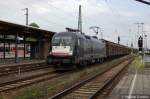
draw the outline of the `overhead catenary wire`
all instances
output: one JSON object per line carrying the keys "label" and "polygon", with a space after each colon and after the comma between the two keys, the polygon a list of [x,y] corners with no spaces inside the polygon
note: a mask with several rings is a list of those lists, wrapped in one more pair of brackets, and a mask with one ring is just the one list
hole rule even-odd
{"label": "overhead catenary wire", "polygon": [[[49,6],[50,4],[50,7],[55,8],[57,10],[58,10],[65,15],[67,14],[69,17],[70,18],[76,19],[74,18],[76,18],[75,15],[63,9],[59,9],[61,8],[55,6],[48,2],[47,5]],[[93,18],[88,17],[90,16],[83,15],[84,17],[83,21],[84,20],[86,20],[82,23],[86,23],[85,22],[89,24],[95,24],[93,25],[98,24],[100,24],[96,22],[99,22],[97,20],[93,20]],[[67,19],[68,21],[68,16]]]}
{"label": "overhead catenary wire", "polygon": [[[45,2],[44,5],[47,4],[45,5],[56,9],[59,10],[62,14],[70,16],[68,17],[67,18],[65,21],[65,23],[68,23],[66,22],[70,23],[70,21],[68,22],[68,19],[72,19],[76,19],[75,15],[71,13],[70,13],[67,11],[63,9],[61,9],[58,7],[53,6],[52,4],[48,3]],[[44,22],[48,23],[48,22],[52,23],[56,25],[56,24],[60,26],[61,27],[67,27],[63,24],[60,24],[55,22],[52,20],[46,18],[46,16],[39,16],[35,15],[35,16],[31,14],[32,16],[36,17],[37,20],[37,17],[40,18],[40,22],[42,20],[43,21],[44,19]],[[97,20],[93,20],[93,18],[91,18],[88,16],[84,15],[84,21],[85,19],[86,20],[86,24],[88,21],[88,25],[89,24],[93,23],[95,25],[97,22]],[[53,16],[56,17],[59,19],[64,20],[64,18],[62,18],[62,16],[53,15],[49,12],[46,13],[50,13],[52,17]],[[30,3],[31,4],[27,3],[25,4],[31,7],[32,7],[34,6]],[[84,24],[85,20],[84,22],[83,22]],[[52,6],[49,6],[50,5]]]}
{"label": "overhead catenary wire", "polygon": [[[55,6],[50,3],[47,4],[52,5],[50,6],[62,12],[64,12],[64,14],[66,14],[70,16],[70,17],[74,17],[74,14],[71,13],[66,11],[67,10],[61,9],[60,8]],[[92,22],[93,23],[97,23],[97,20],[93,20],[96,19],[94,17],[92,18],[88,16],[84,15],[82,16],[84,16],[84,20],[91,21],[90,24]],[[99,10],[98,8],[97,11]],[[84,9],[84,8],[83,7],[83,9]],[[101,12],[100,11],[100,13],[101,13]]]}
{"label": "overhead catenary wire", "polygon": [[121,15],[115,8],[111,6],[110,0],[105,0],[106,5],[107,5],[109,10],[111,11],[114,16],[119,17],[117,18],[120,22],[121,25],[122,23],[121,22],[122,20]]}
{"label": "overhead catenary wire", "polygon": [[[32,18],[29,16],[30,17],[29,23],[35,21],[31,19],[35,19],[38,20],[40,23],[42,23],[44,26],[47,26],[49,27],[53,25],[56,25],[57,27],[65,27],[65,25],[64,24],[61,24],[57,22],[57,23],[52,20],[50,20],[44,16],[41,17],[41,16],[38,16],[31,13],[30,15],[34,16]],[[19,10],[16,9],[13,9],[13,8],[11,10],[17,12],[17,15],[23,15],[23,14],[19,13]],[[19,20],[22,20],[22,18],[21,17],[18,17]],[[11,21],[5,18],[4,20],[9,21]],[[21,22],[17,22],[19,25]],[[13,22],[16,22],[16,21],[13,21]],[[52,23],[51,25],[50,23]],[[30,10],[29,11],[30,12]],[[21,10],[21,9],[20,9]],[[20,12],[21,12],[21,11]],[[7,12],[6,12],[7,13]],[[12,20],[12,19],[11,19]]]}
{"label": "overhead catenary wire", "polygon": [[[122,27],[125,27],[124,24],[121,22],[125,20],[129,20],[129,18],[128,19],[126,19],[120,14],[120,12],[118,12],[118,10],[116,10],[116,8],[114,8],[113,6],[111,6],[111,0],[105,0],[105,2],[108,7],[109,8],[113,15],[119,18],[117,18],[120,22],[119,22],[119,26],[122,25]],[[134,35],[132,36],[132,40],[134,38]],[[131,33],[128,34],[131,35]],[[130,36],[129,37],[131,38]],[[125,29],[123,28],[123,29]],[[119,35],[119,34],[118,34]],[[129,39],[128,40],[129,40]]]}
{"label": "overhead catenary wire", "polygon": [[[65,28],[66,26],[67,25],[62,24],[61,25],[59,21],[56,22],[53,20],[48,19],[46,16],[39,16],[36,14],[37,15],[33,14],[33,12],[31,8],[31,2],[29,5],[29,2],[26,6],[28,7],[30,11],[29,12],[31,13],[29,17],[30,17],[29,23],[30,22],[32,22],[32,19],[36,19],[40,22],[43,23],[44,26],[48,26],[56,25],[57,27],[61,27]],[[16,15],[24,15],[19,13],[19,12],[20,11],[14,8],[10,9],[17,14],[14,15],[18,14]],[[23,18],[19,17],[20,20]],[[21,11],[21,8],[17,8],[20,9]],[[7,21],[9,21],[8,18]],[[20,21],[19,23],[21,23]],[[32,16],[34,17],[31,17]],[[53,24],[50,24],[51,23]],[[45,25],[45,24],[46,24],[47,25]]]}
{"label": "overhead catenary wire", "polygon": [[[58,18],[55,18],[59,20],[60,19],[65,19],[61,17],[65,17],[63,16],[66,15],[68,16],[65,21],[61,20],[65,23],[61,23],[60,21],[55,22],[57,21],[50,19],[49,20],[47,16],[43,16],[33,15],[31,11],[31,15],[34,17],[32,19],[36,18],[36,19],[40,20],[38,21],[48,25],[49,26],[53,25],[61,27],[66,27],[66,23],[67,24],[71,25],[68,23],[70,23],[74,20],[70,21],[67,20],[73,19],[77,19],[74,15],[76,14],[73,14],[63,9],[58,8],[60,7],[56,7],[53,5],[49,7],[51,7],[57,9],[59,12],[60,10],[60,13],[64,14],[62,16],[60,15],[61,16],[55,15],[50,15]],[[94,23],[94,25],[97,23],[99,24],[100,22],[97,21],[97,22],[94,20],[94,18],[90,18],[89,16],[85,15],[83,15],[84,17],[83,21],[86,20],[88,21],[85,23],[90,22],[88,24]],[[45,3],[48,7],[49,5],[50,4],[45,2]],[[31,6],[29,7],[31,7],[32,4],[30,3],[26,3]],[[99,8],[97,11],[99,12]],[[47,13],[52,14],[50,12]],[[43,0],[42,2],[44,2]]]}
{"label": "overhead catenary wire", "polygon": [[[76,17],[71,13],[70,13],[63,9],[61,9],[49,3],[47,4],[52,5],[50,6],[62,12],[64,12],[64,14],[66,14],[71,17]],[[97,20],[93,20],[95,19],[88,17],[90,16],[82,15],[84,16],[84,20],[89,21],[91,21],[88,23],[95,23],[93,24],[97,23]]]}

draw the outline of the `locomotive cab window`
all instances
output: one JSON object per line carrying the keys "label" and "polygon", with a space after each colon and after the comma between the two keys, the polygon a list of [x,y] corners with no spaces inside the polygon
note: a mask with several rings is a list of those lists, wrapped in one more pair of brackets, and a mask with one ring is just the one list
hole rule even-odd
{"label": "locomotive cab window", "polygon": [[59,45],[66,46],[71,46],[73,42],[72,39],[72,37],[66,36],[59,37],[61,36],[57,37],[54,37],[52,41],[52,45],[57,46],[61,46]]}

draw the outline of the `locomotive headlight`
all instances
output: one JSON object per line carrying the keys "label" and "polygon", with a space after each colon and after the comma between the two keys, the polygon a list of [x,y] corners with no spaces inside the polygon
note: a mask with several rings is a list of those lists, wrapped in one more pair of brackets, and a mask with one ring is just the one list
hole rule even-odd
{"label": "locomotive headlight", "polygon": [[70,50],[69,55],[72,55],[72,51],[71,52]]}

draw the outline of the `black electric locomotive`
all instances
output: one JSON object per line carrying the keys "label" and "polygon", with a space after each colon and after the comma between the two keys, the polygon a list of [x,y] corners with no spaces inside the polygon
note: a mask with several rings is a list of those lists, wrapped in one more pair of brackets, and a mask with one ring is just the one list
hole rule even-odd
{"label": "black electric locomotive", "polygon": [[106,58],[106,45],[104,41],[105,40],[100,40],[95,37],[88,36],[77,32],[73,32],[69,31],[67,32],[65,32],[57,33],[53,36],[51,46],[51,50],[48,56],[47,60],[48,64],[51,64],[54,68],[65,69],[71,69],[75,67],[76,69],[79,66],[83,66],[81,65],[94,62],[99,62]]}

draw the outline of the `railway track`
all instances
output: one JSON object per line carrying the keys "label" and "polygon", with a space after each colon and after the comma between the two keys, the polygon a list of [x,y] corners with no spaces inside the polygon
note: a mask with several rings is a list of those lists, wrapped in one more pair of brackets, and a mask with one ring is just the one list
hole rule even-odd
{"label": "railway track", "polygon": [[48,72],[47,72],[40,74],[24,78],[21,78],[17,80],[14,80],[3,83],[0,83],[0,92],[4,92],[19,88],[23,87],[37,83],[42,82],[47,80],[51,80],[51,79],[59,77],[67,73],[57,73],[54,71],[50,71]]}
{"label": "railway track", "polygon": [[0,69],[0,76],[7,76],[7,75],[19,73],[24,72],[36,70],[41,69],[48,68],[48,64],[47,66],[45,62],[37,62],[35,63],[25,64],[21,64],[10,66],[12,65],[8,66],[10,65],[6,66],[1,66]]}
{"label": "railway track", "polygon": [[49,98],[50,99],[94,99],[98,97],[100,92],[103,91],[104,88],[112,82],[113,82],[113,78],[114,80],[120,72],[124,70],[126,66],[130,63],[132,59],[127,59],[129,60],[126,60],[118,65],[107,70],[103,72],[93,76],[93,77],[87,79],[78,83],[77,83],[71,87]]}

